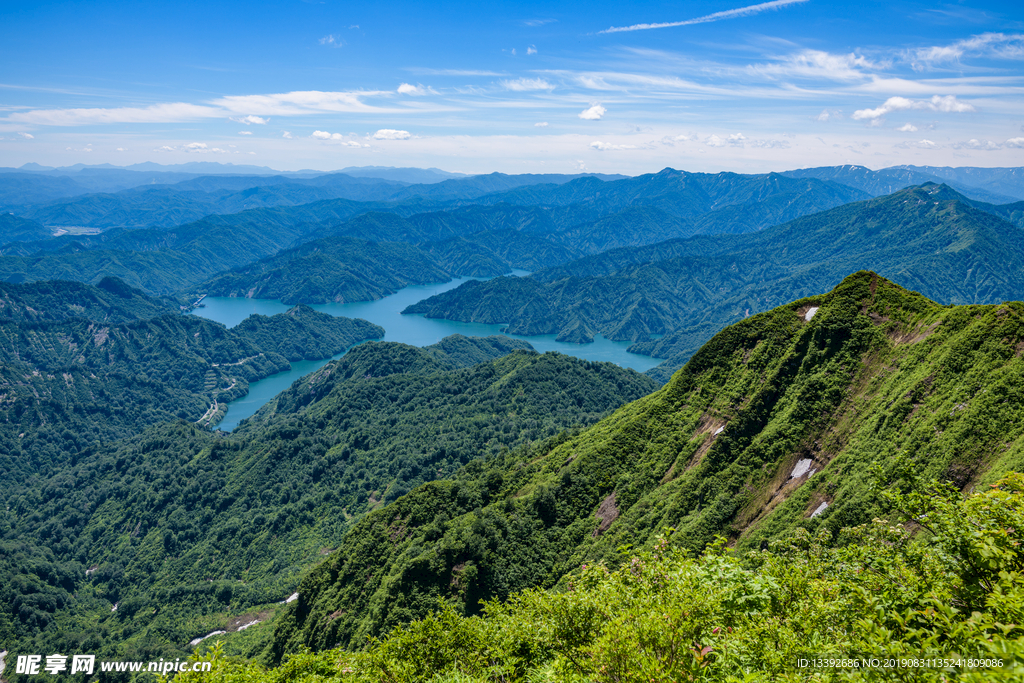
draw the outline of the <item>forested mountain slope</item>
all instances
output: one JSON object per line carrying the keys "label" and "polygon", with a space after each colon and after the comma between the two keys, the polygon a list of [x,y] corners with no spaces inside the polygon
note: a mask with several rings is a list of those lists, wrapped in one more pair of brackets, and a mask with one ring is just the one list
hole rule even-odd
{"label": "forested mountain slope", "polygon": [[64,320],[71,318],[84,318],[98,322],[116,323],[155,317],[173,310],[168,303],[151,297],[114,277],[105,277],[94,287],[80,282],[62,281],[39,281],[26,284],[0,283],[0,319],[11,319],[27,321]]}
{"label": "forested mountain slope", "polygon": [[366,301],[379,299],[411,284],[447,282],[454,276],[492,277],[506,273],[515,268],[532,270],[566,262],[579,255],[539,235],[511,230],[474,233],[468,236],[415,245],[404,242],[374,242],[352,237],[328,237],[306,243],[245,267],[224,273],[192,288],[191,292],[220,296],[279,299],[286,303],[309,303]]}
{"label": "forested mountain slope", "polygon": [[[360,341],[382,337],[385,330],[366,321],[332,317],[303,307],[273,316],[252,316],[234,329],[194,316],[166,313],[152,318],[119,322],[100,322],[82,317],[30,320],[0,317],[0,431],[0,477],[6,485],[15,480],[49,475],[99,443],[137,433],[152,424],[173,419],[214,422],[221,417],[228,401],[247,394],[249,383],[289,368],[289,360],[327,358]],[[73,283],[52,283],[51,289],[65,289],[61,301],[82,301],[82,309],[103,296]]]}
{"label": "forested mountain slope", "polygon": [[[926,185],[872,200],[853,203],[755,233],[671,241],[640,248],[615,250],[540,272],[529,278],[500,278],[486,282],[471,282],[408,307],[406,313],[474,322],[507,323],[509,332],[517,334],[558,334],[562,340],[589,342],[597,332],[614,339],[643,342],[630,350],[672,360],[654,374],[664,379],[720,327],[749,315],[835,285],[846,272],[868,267],[945,303],[988,303],[1018,298],[1024,290],[1024,253],[1018,228],[965,202],[961,195],[942,185]],[[667,335],[658,341],[649,341],[651,334]]]}
{"label": "forested mountain slope", "polygon": [[[293,206],[251,209],[228,215],[213,215],[174,228],[129,230],[115,229],[96,236],[72,236],[5,246],[0,261],[0,279],[19,282],[43,279],[70,279],[92,282],[111,274],[150,292],[163,294],[188,288],[219,272],[243,266],[305,241],[332,236],[354,237],[371,241],[434,242],[490,231],[504,231],[505,241],[521,240],[512,231],[536,233],[551,243],[539,265],[550,265],[555,254],[572,255],[702,233],[731,233],[758,230],[795,217],[865,197],[859,190],[812,179],[793,179],[774,174],[760,176],[692,174],[668,169],[660,173],[606,182],[590,175],[559,184],[530,185],[515,175],[488,185],[490,176],[453,180],[426,186],[426,192],[395,201],[324,200]],[[161,214],[160,225],[189,220],[197,215],[185,206],[191,198],[208,194],[196,189],[175,195],[172,188],[128,190],[140,202],[137,211],[150,212],[152,202],[162,197],[184,204],[151,208]],[[124,223],[129,220],[93,196],[75,200],[86,203],[83,214],[66,215],[60,219],[86,225],[89,210],[109,221]],[[441,197],[449,187],[517,187],[510,193]],[[242,198],[230,208],[244,208],[246,196],[254,199],[285,186],[214,191]],[[491,252],[522,252],[517,245],[489,246]]]}
{"label": "forested mountain slope", "polygon": [[620,545],[650,546],[669,526],[674,546],[698,552],[721,533],[739,548],[751,548],[800,528],[833,530],[870,521],[879,511],[879,490],[909,469],[922,480],[949,480],[960,488],[990,483],[1007,471],[1024,467],[1024,304],[942,306],[866,271],[848,277],[830,293],[802,299],[736,323],[714,336],[664,388],[623,408],[593,427],[470,465],[451,480],[426,485],[356,523],[339,549],[300,584],[298,599],[278,622],[271,658],[302,648],[362,647],[367,635],[379,634],[437,608],[440,599],[466,615],[478,612],[480,599],[504,599],[525,587],[553,587],[582,564],[601,559],[615,565]]}
{"label": "forested mountain slope", "polygon": [[12,242],[49,239],[54,232],[35,221],[7,213],[0,213],[0,245]]}
{"label": "forested mountain slope", "polygon": [[0,534],[10,561],[0,567],[0,633],[5,641],[63,652],[87,641],[94,652],[126,658],[184,657],[193,638],[244,623],[239,614],[262,620],[295,588],[303,573],[341,542],[351,519],[396,498],[421,483],[449,476],[468,462],[550,437],[573,425],[592,424],[611,409],[648,393],[656,386],[650,379],[607,363],[591,363],[555,354],[536,354],[522,342],[499,338],[473,339],[456,336],[424,350],[397,343],[366,343],[299,381],[229,437],[182,422],[163,424],[121,442],[90,446],[48,478],[14,482],[0,489]]}

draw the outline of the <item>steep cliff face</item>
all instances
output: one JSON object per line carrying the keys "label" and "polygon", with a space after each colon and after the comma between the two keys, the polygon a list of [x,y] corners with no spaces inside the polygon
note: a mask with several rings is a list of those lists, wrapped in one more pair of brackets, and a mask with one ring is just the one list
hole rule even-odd
{"label": "steep cliff face", "polygon": [[963,489],[1024,466],[1024,359],[1024,304],[941,306],[869,272],[857,272],[828,294],[802,299],[734,324],[713,337],[663,389],[624,407],[591,428],[470,466],[451,481],[431,483],[368,515],[354,527],[339,550],[301,584],[300,597],[278,624],[271,658],[302,647],[360,646],[366,639],[435,608],[439,598],[474,614],[480,599],[504,598],[528,586],[554,586],[582,562],[601,558],[614,562],[622,545],[644,546],[670,526],[677,545],[700,551],[719,533],[740,547],[753,547],[800,527],[837,529],[870,520],[878,511],[877,491],[909,468],[922,477],[950,480]]}

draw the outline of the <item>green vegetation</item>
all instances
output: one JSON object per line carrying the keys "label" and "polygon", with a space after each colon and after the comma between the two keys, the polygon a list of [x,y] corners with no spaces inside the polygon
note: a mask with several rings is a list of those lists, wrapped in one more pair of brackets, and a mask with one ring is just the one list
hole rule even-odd
{"label": "green vegetation", "polygon": [[[967,681],[1020,680],[1024,673],[1024,593],[1022,541],[1024,477],[1016,473],[983,492],[965,497],[945,486],[926,487],[915,481],[899,481],[885,496],[889,517],[832,534],[825,528],[813,534],[802,529],[760,551],[737,555],[720,539],[696,556],[677,547],[678,532],[613,566],[601,563],[579,566],[559,591],[526,590],[504,603],[488,602],[480,616],[465,617],[443,604],[425,618],[396,628],[386,637],[366,643],[365,652],[331,650],[318,654],[294,653],[275,669],[225,656],[220,646],[190,660],[213,662],[210,673],[182,673],[181,683],[334,681],[468,683],[551,681],[617,683],[675,683],[700,680],[751,683],[766,681]],[[857,660],[844,667],[814,666],[810,660]],[[872,658],[881,661],[874,669],[861,663]]]}
{"label": "green vegetation", "polygon": [[477,614],[479,600],[505,600],[524,588],[553,588],[582,563],[616,562],[618,546],[652,547],[660,530],[674,527],[676,544],[693,553],[702,552],[719,533],[742,549],[754,549],[803,527],[811,534],[864,524],[885,512],[868,470],[878,461],[887,482],[909,468],[922,478],[952,481],[958,487],[991,482],[1001,474],[1024,467],[1024,364],[1019,350],[1024,342],[1024,305],[943,307],[867,272],[850,276],[830,294],[796,301],[720,331],[662,390],[624,407],[595,426],[469,465],[451,480],[426,485],[356,523],[337,552],[308,576],[299,587],[300,598],[278,621],[272,652],[275,660],[304,646],[317,650],[359,645],[427,612],[443,599],[459,614]]}
{"label": "green vegetation", "polygon": [[365,321],[337,318],[302,308],[270,317],[254,315],[234,329],[197,317],[168,312],[149,319],[125,319],[163,309],[154,301],[111,278],[95,288],[75,283],[35,283],[31,285],[6,285],[1,288],[3,311],[16,317],[0,318],[0,412],[0,479],[6,484],[19,479],[47,476],[101,443],[134,434],[151,425],[176,419],[208,422],[216,407],[247,393],[249,383],[289,368],[289,360],[329,357],[360,341],[383,337],[384,329]]}
{"label": "green vegetation", "polygon": [[[310,180],[306,185],[284,184],[205,191],[191,181],[182,187],[138,188],[113,195],[90,195],[36,209],[41,220],[74,225],[161,225],[163,229],[110,229],[97,236],[74,236],[10,245],[0,254],[0,279],[20,282],[47,279],[69,279],[93,283],[110,274],[150,293],[165,294],[189,289],[223,271],[241,268],[301,243],[327,237],[347,237],[379,242],[419,243],[441,267],[453,274],[496,275],[517,267],[532,270],[562,263],[578,255],[616,246],[641,244],[703,232],[738,232],[753,230],[866,196],[858,190],[812,179],[791,179],[775,174],[761,176],[691,174],[667,169],[658,174],[604,181],[596,177],[557,176],[542,185],[543,176],[482,176],[406,188],[387,201],[358,201],[340,198],[311,201],[320,195],[378,196],[385,185],[353,185],[341,176]],[[328,275],[337,261],[347,270],[355,267],[337,253],[337,245],[323,245],[330,258],[313,259],[310,249],[290,255],[300,261],[288,267],[286,258],[239,276],[226,275],[229,287],[247,292],[276,279],[296,303],[313,303],[356,294],[369,297],[389,290],[388,279],[335,279]],[[295,278],[309,258],[314,271],[327,281],[310,283],[309,297]],[[205,215],[213,210],[239,210],[231,215]],[[292,201],[310,201],[297,206],[286,206]],[[470,199],[476,206],[460,206]]]}
{"label": "green vegetation", "polygon": [[0,318],[27,321],[64,320],[75,318],[84,318],[95,322],[116,323],[155,317],[173,310],[168,303],[152,298],[115,277],[105,277],[94,287],[82,283],[67,281],[40,281],[27,284],[0,283]]}
{"label": "green vegetation", "polygon": [[20,241],[42,240],[52,237],[52,231],[37,222],[7,213],[0,213],[0,245]]}
{"label": "green vegetation", "polygon": [[[961,196],[943,185],[927,185],[873,200],[849,204],[755,233],[664,242],[648,247],[614,250],[534,274],[530,279],[499,278],[485,283],[471,282],[408,307],[404,312],[469,322],[507,323],[510,334],[557,334],[562,341],[590,342],[597,332],[615,340],[638,341],[629,351],[669,359],[650,374],[664,381],[716,331],[747,316],[835,286],[849,272],[868,267],[944,303],[988,303],[1016,299],[1024,288],[1024,254],[1016,227],[967,203]],[[654,341],[650,335],[666,335]]]}
{"label": "green vegetation", "polygon": [[12,586],[0,608],[0,629],[6,623],[20,649],[94,651],[124,658],[183,657],[190,640],[235,624],[244,615],[264,621],[293,590],[307,570],[342,543],[351,522],[423,483],[451,475],[468,463],[550,437],[573,425],[592,424],[611,409],[652,391],[653,380],[609,364],[523,350],[524,343],[497,337],[477,340],[461,337],[424,349],[393,343],[366,343],[299,381],[229,436],[183,422],[162,424],[119,442],[85,447],[49,475],[6,482],[0,497],[0,542],[10,544],[0,571],[0,586]]}

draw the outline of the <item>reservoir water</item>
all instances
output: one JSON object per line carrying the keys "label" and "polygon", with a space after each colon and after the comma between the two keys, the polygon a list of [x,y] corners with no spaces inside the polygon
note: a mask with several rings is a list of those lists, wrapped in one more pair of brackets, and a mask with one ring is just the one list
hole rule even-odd
{"label": "reservoir water", "polygon": [[[472,323],[426,318],[420,315],[401,315],[401,311],[410,305],[430,296],[452,289],[473,278],[458,278],[446,283],[410,286],[380,300],[342,304],[333,303],[312,305],[313,309],[333,315],[364,319],[382,326],[386,331],[384,341],[395,341],[417,346],[434,344],[449,335],[484,336],[500,334],[501,325]],[[659,364],[661,360],[626,352],[630,342],[615,342],[598,335],[593,343],[584,345],[555,341],[555,335],[531,336],[505,335],[527,341],[539,352],[554,351],[592,361],[607,361],[642,372]],[[217,428],[229,432],[242,420],[252,415],[267,402],[299,378],[340,357],[342,353],[325,360],[291,362],[292,369],[251,384],[247,395],[229,403],[228,412]],[[233,327],[253,313],[272,315],[292,308],[278,301],[238,298],[206,297],[203,308],[195,309],[193,313]],[[527,271],[514,271],[515,275],[527,275]]]}

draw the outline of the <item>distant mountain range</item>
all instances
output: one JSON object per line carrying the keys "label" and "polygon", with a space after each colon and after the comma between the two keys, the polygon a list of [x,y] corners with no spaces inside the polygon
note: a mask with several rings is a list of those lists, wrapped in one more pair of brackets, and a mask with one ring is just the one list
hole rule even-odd
{"label": "distant mountain range", "polygon": [[1024,252],[1018,227],[980,209],[945,185],[929,184],[871,200],[851,203],[757,232],[735,235],[672,240],[650,246],[614,250],[535,273],[530,278],[499,278],[485,282],[471,282],[408,307],[404,313],[472,322],[507,324],[508,332],[521,335],[556,334],[560,340],[586,343],[599,333],[612,339],[638,342],[629,350],[669,360],[650,373],[664,380],[723,325],[794,299],[831,288],[850,271],[870,268],[945,303],[991,303],[1019,298],[1024,289]]}

